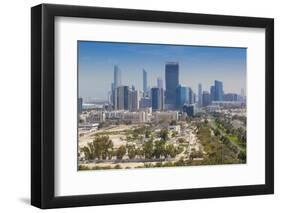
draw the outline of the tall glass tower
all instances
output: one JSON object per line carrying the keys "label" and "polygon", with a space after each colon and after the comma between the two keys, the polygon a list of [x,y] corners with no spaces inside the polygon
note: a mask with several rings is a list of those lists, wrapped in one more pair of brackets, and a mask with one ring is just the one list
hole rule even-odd
{"label": "tall glass tower", "polygon": [[114,89],[115,89],[120,86],[121,86],[122,82],[121,84],[121,71],[117,65],[114,65]]}
{"label": "tall glass tower", "polygon": [[215,101],[223,101],[223,83],[221,81],[215,80],[215,86],[214,84],[215,88]]}
{"label": "tall glass tower", "polygon": [[166,108],[172,110],[176,109],[176,90],[179,83],[179,64],[176,62],[167,62],[165,66],[165,82],[166,86],[165,103]]}
{"label": "tall glass tower", "polygon": [[188,88],[184,86],[178,85],[176,91],[176,107],[177,109],[181,109],[185,103],[188,103],[188,96],[189,88]]}
{"label": "tall glass tower", "polygon": [[210,89],[210,101],[214,101],[215,99],[215,86],[211,86]]}
{"label": "tall glass tower", "polygon": [[160,110],[161,105],[161,101],[160,98],[161,100],[160,94],[161,96],[160,89],[158,87],[154,87],[152,88],[151,89],[151,96],[152,106],[152,110],[155,111]]}
{"label": "tall glass tower", "polygon": [[146,93],[147,91],[147,74],[146,70],[143,69],[143,92]]}
{"label": "tall glass tower", "polygon": [[112,104],[114,109],[116,110],[118,109],[117,96],[117,88],[121,86],[122,82],[121,84],[121,71],[116,64],[115,66],[114,64],[114,71],[113,82],[111,86],[111,91],[112,89],[111,94],[112,92],[111,97]]}
{"label": "tall glass tower", "polygon": [[130,91],[128,86],[119,86],[121,87],[117,87],[116,90],[117,101],[115,102],[117,102],[116,106],[118,106],[114,109],[119,110],[129,110],[131,105],[130,95]]}
{"label": "tall glass tower", "polygon": [[200,82],[198,85],[198,104],[200,108],[202,105],[202,85]]}

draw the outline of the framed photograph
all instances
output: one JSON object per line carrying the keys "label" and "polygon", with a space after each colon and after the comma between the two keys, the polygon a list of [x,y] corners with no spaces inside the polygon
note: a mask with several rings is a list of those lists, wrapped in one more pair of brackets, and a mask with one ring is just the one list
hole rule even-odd
{"label": "framed photograph", "polygon": [[97,205],[146,202],[266,194],[274,193],[274,20],[269,18],[246,17],[109,8],[42,4],[31,8],[31,78],[32,109],[31,172],[31,204],[40,208],[52,208]]}

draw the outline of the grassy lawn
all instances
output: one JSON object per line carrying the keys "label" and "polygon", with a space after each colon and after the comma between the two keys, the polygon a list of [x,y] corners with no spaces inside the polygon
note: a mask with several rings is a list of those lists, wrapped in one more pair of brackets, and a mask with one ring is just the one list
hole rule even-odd
{"label": "grassy lawn", "polygon": [[246,147],[241,144],[238,139],[237,136],[233,135],[226,135],[229,139],[229,140],[240,148],[244,151],[246,151]]}
{"label": "grassy lawn", "polygon": [[215,127],[219,130],[221,135],[225,135],[231,142],[232,143],[240,148],[241,150],[246,151],[246,147],[241,144],[236,135],[231,135],[226,133],[224,127],[223,129],[222,125],[215,122],[214,123]]}

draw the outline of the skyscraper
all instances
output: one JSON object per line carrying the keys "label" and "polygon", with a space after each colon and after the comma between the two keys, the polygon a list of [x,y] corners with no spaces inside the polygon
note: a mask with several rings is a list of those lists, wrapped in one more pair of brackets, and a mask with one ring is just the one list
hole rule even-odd
{"label": "skyscraper", "polygon": [[163,82],[162,78],[158,77],[157,80],[157,87],[161,89],[162,88],[163,90]]}
{"label": "skyscraper", "polygon": [[123,110],[130,110],[131,102],[131,96],[130,91],[128,86],[119,86],[121,87],[117,87],[116,91],[118,92],[116,92],[117,98],[117,108],[114,109]]}
{"label": "skyscraper", "polygon": [[131,93],[129,87],[130,86],[123,86],[124,90],[124,109],[126,110],[130,110],[131,106]]}
{"label": "skyscraper", "polygon": [[195,109],[196,111],[195,107],[195,104],[185,104],[182,108],[183,112],[185,112],[189,117],[193,117],[195,114]]}
{"label": "skyscraper", "polygon": [[198,85],[198,106],[201,107],[202,105],[202,85],[200,82]]}
{"label": "skyscraper", "polygon": [[164,108],[164,93],[163,82],[162,78],[158,77],[157,80],[157,87],[159,88],[160,92],[160,110],[163,110]]}
{"label": "skyscraper", "polygon": [[137,90],[133,89],[132,88],[131,95],[131,111],[137,111],[139,108],[139,94]]}
{"label": "skyscraper", "polygon": [[215,80],[214,84],[215,83],[214,87],[215,85],[215,95],[214,100],[217,101],[223,101],[223,83],[221,81]]}
{"label": "skyscraper", "polygon": [[114,94],[115,88],[114,87],[114,83],[111,83],[111,93],[110,102],[113,106],[114,104],[114,96],[115,98]]}
{"label": "skyscraper", "polygon": [[188,103],[188,94],[189,88],[188,88],[184,86],[178,85],[176,89],[176,109],[181,109],[185,103]]}
{"label": "skyscraper", "polygon": [[232,93],[227,93],[223,95],[225,96],[224,97],[223,100],[226,101],[238,101],[238,94]]}
{"label": "skyscraper", "polygon": [[203,91],[202,98],[202,106],[205,107],[211,104],[211,96],[209,92],[205,91]]}
{"label": "skyscraper", "polygon": [[195,95],[191,88],[189,86],[187,89],[187,103],[190,104],[194,104],[195,102]]}
{"label": "skyscraper", "polygon": [[165,101],[165,105],[167,109],[175,109],[176,107],[176,89],[179,83],[179,64],[176,62],[167,62],[165,66],[165,80],[166,88]]}
{"label": "skyscraper", "polygon": [[141,109],[150,108],[151,106],[151,99],[147,97],[142,97],[139,102],[139,106]]}
{"label": "skyscraper", "polygon": [[147,91],[147,74],[146,70],[143,69],[142,72],[143,70],[143,92],[146,93]]}
{"label": "skyscraper", "polygon": [[124,87],[120,86],[121,87],[117,87],[115,90],[115,95],[116,99],[115,104],[115,110],[123,110],[124,108]]}
{"label": "skyscraper", "polygon": [[121,71],[117,65],[114,65],[114,89],[115,89],[120,86],[122,85],[121,75]]}
{"label": "skyscraper", "polygon": [[210,101],[214,101],[215,99],[215,86],[211,86],[210,89]]}
{"label": "skyscraper", "polygon": [[160,101],[161,103],[160,98],[160,89],[158,87],[155,87],[151,88],[151,96],[152,110],[155,111],[160,110],[161,105]]}
{"label": "skyscraper", "polygon": [[118,109],[117,102],[117,88],[121,86],[121,71],[116,64],[115,66],[114,64],[114,71],[113,82],[111,86],[111,98],[112,104],[114,109]]}

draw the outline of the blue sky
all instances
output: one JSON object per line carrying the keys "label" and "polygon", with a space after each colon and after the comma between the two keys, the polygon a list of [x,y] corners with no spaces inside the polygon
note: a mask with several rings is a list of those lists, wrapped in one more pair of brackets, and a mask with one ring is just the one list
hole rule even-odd
{"label": "blue sky", "polygon": [[165,63],[171,61],[175,61],[179,63],[179,74],[180,84],[188,86],[192,88],[194,92],[197,92],[198,83],[202,84],[203,90],[208,90],[215,80],[223,81],[225,92],[234,92],[240,94],[241,88],[246,89],[246,48],[211,47],[195,46],[170,45],[148,44],[122,43],[83,41],[78,41],[78,64],[79,86],[79,97],[103,100],[107,99],[113,77],[113,69],[114,65],[118,65],[122,72],[122,85],[135,85],[136,88],[141,90],[142,86],[142,69],[146,70],[148,74],[148,86],[152,87],[157,85],[157,78],[162,77],[165,87]]}

